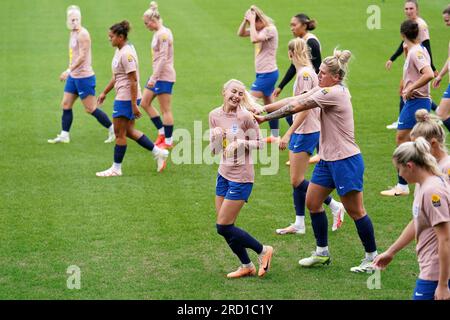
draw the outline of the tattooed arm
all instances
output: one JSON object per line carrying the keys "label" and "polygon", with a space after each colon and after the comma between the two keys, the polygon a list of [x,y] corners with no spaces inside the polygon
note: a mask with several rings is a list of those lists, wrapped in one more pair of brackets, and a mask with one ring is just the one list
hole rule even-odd
{"label": "tattooed arm", "polygon": [[289,97],[285,98],[271,104],[266,105],[263,107],[263,111],[267,112],[271,112],[275,111],[288,104],[290,104],[299,99],[303,99],[308,97],[310,96],[318,90],[321,88],[317,87],[307,92],[297,96]]}
{"label": "tattooed arm", "polygon": [[271,120],[282,118],[292,114],[307,110],[318,107],[320,106],[312,99],[308,97],[298,99],[271,113],[265,116],[256,118],[259,123]]}

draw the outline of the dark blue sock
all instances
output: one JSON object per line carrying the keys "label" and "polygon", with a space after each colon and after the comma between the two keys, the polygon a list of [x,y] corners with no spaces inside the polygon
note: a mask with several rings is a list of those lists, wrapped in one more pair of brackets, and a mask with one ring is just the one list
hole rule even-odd
{"label": "dark blue sock", "polygon": [[400,114],[404,106],[404,101],[402,96],[400,96],[399,107],[399,114]]}
{"label": "dark blue sock", "polygon": [[377,250],[375,239],[374,230],[371,220],[368,215],[365,215],[364,217],[356,221],[355,222],[356,227],[360,238],[367,253],[371,253]]}
{"label": "dark blue sock", "polygon": [[101,125],[108,129],[110,126],[111,128],[112,123],[108,117],[105,112],[98,108],[97,107],[95,111],[90,114],[95,117]]}
{"label": "dark blue sock", "polygon": [[285,118],[289,126],[292,126],[293,122],[293,117],[294,116],[290,115]]}
{"label": "dark blue sock", "polygon": [[328,246],[328,222],[327,217],[325,211],[321,211],[323,212],[315,213],[310,213],[312,224],[313,229],[316,240],[316,245],[319,247],[324,247]]}
{"label": "dark blue sock", "polygon": [[436,111],[436,110],[438,106],[434,101],[431,101],[431,110]]}
{"label": "dark blue sock", "polygon": [[164,130],[166,139],[167,138],[171,138],[173,133],[173,127],[175,126],[171,125],[164,125]]}
{"label": "dark blue sock", "polygon": [[443,123],[447,129],[448,130],[450,131],[450,117],[448,118],[444,121],[443,122]]}
{"label": "dark blue sock", "polygon": [[156,116],[156,117],[151,118],[151,120],[155,126],[158,130],[162,128],[163,126],[163,124],[161,120],[160,116]]}
{"label": "dark blue sock", "polygon": [[73,119],[73,114],[72,109],[67,110],[63,109],[62,122],[62,130],[68,132],[70,131],[71,126]]}
{"label": "dark blue sock", "polygon": [[251,262],[251,261],[246,250],[244,246],[237,241],[234,237],[233,230],[234,225],[224,225],[216,224],[216,226],[218,234],[222,235],[225,239],[231,249],[238,257],[242,264],[247,264]]}
{"label": "dark blue sock", "polygon": [[325,200],[324,202],[327,206],[330,205],[332,198],[331,196],[328,196]]}
{"label": "dark blue sock", "polygon": [[294,206],[296,213],[297,216],[304,216],[305,214],[305,203],[306,193],[308,188],[309,182],[308,180],[303,180],[297,187],[293,188],[293,196]]}
{"label": "dark blue sock", "polygon": [[404,185],[408,185],[407,181],[405,179],[399,175],[398,176],[398,183]]}
{"label": "dark blue sock", "polygon": [[144,148],[145,148],[151,151],[154,149],[154,143],[144,134],[137,140],[136,141],[137,143]]}
{"label": "dark blue sock", "polygon": [[114,163],[122,163],[123,160],[126,152],[127,146],[128,145],[117,145],[116,143],[114,150]]}

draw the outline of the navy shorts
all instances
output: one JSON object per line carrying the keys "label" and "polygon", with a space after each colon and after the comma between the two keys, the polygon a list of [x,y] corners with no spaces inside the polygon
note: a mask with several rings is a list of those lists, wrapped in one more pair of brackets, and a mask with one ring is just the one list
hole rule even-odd
{"label": "navy shorts", "polygon": [[[438,281],[423,280],[419,278],[416,281],[416,287],[415,287],[412,299],[415,300],[434,300],[434,296],[438,283]],[[450,279],[449,281],[449,289],[450,287]]]}
{"label": "navy shorts", "polygon": [[450,82],[445,92],[444,93],[443,98],[446,99],[450,99]]}
{"label": "navy shorts", "polygon": [[315,166],[312,177],[311,182],[326,188],[336,189],[339,196],[343,196],[352,191],[363,191],[364,162],[361,154],[358,154],[341,160],[333,161],[327,161],[321,160]]}
{"label": "navy shorts", "polygon": [[314,133],[304,134],[298,134],[296,133],[292,134],[289,145],[289,150],[295,153],[305,152],[311,155],[314,153],[314,149],[318,148],[320,137],[320,132],[312,132]]}
{"label": "navy shorts", "polygon": [[95,93],[96,81],[96,76],[94,75],[89,77],[83,78],[73,78],[69,75],[66,81],[64,92],[74,94],[79,96],[82,100],[89,96],[95,96],[96,92]]}
{"label": "navy shorts", "polygon": [[258,91],[263,92],[263,96],[270,97],[275,89],[275,85],[278,79],[279,75],[279,74],[278,70],[272,72],[268,73],[257,73],[256,75],[256,79],[252,85],[251,88],[252,91]]}
{"label": "navy shorts", "polygon": [[216,184],[216,196],[220,196],[226,199],[231,200],[243,200],[247,203],[252,190],[253,183],[239,183],[228,180],[219,174],[218,173]]}
{"label": "navy shorts", "polygon": [[152,91],[157,95],[166,93],[167,94],[172,94],[172,93],[174,82],[162,81],[157,81],[154,86],[155,87],[149,88],[147,85],[144,87]]}
{"label": "navy shorts", "polygon": [[411,99],[406,101],[402,110],[399,117],[397,130],[402,130],[411,129],[415,126],[416,122],[415,114],[417,110],[422,109],[426,109],[429,113],[431,109],[431,99],[427,98],[417,98]]}
{"label": "navy shorts", "polygon": [[[132,106],[131,101],[114,100],[113,114],[112,117],[115,118],[124,117],[130,120],[136,119],[135,118],[135,117],[132,110]],[[136,104],[140,105],[141,99],[138,99]]]}

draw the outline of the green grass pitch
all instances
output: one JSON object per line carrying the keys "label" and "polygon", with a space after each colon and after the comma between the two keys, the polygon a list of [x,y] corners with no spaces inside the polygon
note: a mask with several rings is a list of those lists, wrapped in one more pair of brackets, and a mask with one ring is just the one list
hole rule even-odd
{"label": "green grass pitch", "polygon": [[[152,35],[144,26],[141,17],[149,1],[105,1],[9,0],[2,2],[0,17],[1,34],[0,63],[0,299],[410,299],[418,271],[413,245],[398,255],[388,270],[381,273],[381,290],[369,290],[366,285],[368,276],[348,272],[364,255],[354,224],[348,216],[339,232],[330,233],[331,266],[302,270],[298,265],[299,258],[309,255],[315,246],[310,220],[307,215],[307,235],[278,237],[273,231],[290,223],[294,217],[285,152],[280,152],[280,169],[278,175],[264,176],[259,171],[264,165],[256,166],[256,182],[249,202],[242,211],[237,223],[264,243],[272,245],[276,249],[270,273],[263,279],[226,280],[225,275],[240,264],[215,229],[214,192],[217,165],[176,165],[170,161],[165,172],[158,174],[150,154],[131,141],[124,162],[124,176],[116,179],[98,179],[94,172],[108,168],[112,162],[113,146],[102,143],[108,133],[76,102],[70,145],[49,145],[46,141],[60,131],[62,86],[57,77],[67,66],[68,31],[65,26],[65,9],[74,2],[81,7],[84,25],[90,32],[93,43],[93,65],[97,78],[97,93],[101,91],[111,77],[111,61],[114,51],[107,38],[108,27],[126,18],[133,24],[130,39],[137,49],[140,61],[141,86],[151,73],[150,43]],[[309,0],[300,1],[284,0],[166,0],[159,3],[164,24],[172,29],[175,39],[175,63],[178,79],[174,87],[173,104],[176,128],[185,128],[194,133],[194,120],[201,121],[205,130],[209,111],[221,103],[221,85],[230,78],[240,79],[249,87],[254,78],[253,48],[249,40],[237,37],[236,32],[246,9],[254,2],[276,21],[279,33],[278,65],[282,76],[289,65],[286,48],[290,38],[289,20],[295,13],[304,12],[318,20],[318,28],[314,32],[321,40],[323,57],[330,55],[335,46],[351,50],[354,55],[348,82],[353,101],[356,137],[365,161],[365,206],[374,224],[379,251],[383,251],[394,241],[411,217],[412,196],[392,199],[379,197],[379,191],[395,183],[395,172],[390,159],[395,143],[395,132],[384,127],[396,119],[398,111],[398,86],[404,58],[399,58],[390,72],[385,71],[384,64],[400,43],[399,26],[403,19],[403,1]],[[427,0],[420,3],[421,16],[429,23],[435,66],[441,68],[447,56],[449,29],[444,26],[441,13],[448,2],[444,0]],[[381,10],[381,30],[369,30],[366,25],[368,5],[377,4]],[[68,290],[66,268],[76,264],[81,270],[81,290]],[[138,128],[154,139],[156,132],[146,115],[136,123]],[[110,93],[103,108],[110,116],[114,93]],[[446,81],[441,89],[431,91],[435,101],[439,103]],[[290,85],[283,92],[284,97],[290,93]]]}

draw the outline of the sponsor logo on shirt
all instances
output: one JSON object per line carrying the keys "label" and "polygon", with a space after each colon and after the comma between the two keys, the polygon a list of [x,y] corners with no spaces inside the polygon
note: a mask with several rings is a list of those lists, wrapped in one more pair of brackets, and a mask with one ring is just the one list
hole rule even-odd
{"label": "sponsor logo on shirt", "polygon": [[420,60],[424,59],[424,56],[422,51],[417,51],[417,58]]}
{"label": "sponsor logo on shirt", "polygon": [[441,206],[440,197],[439,195],[435,194],[433,194],[432,197],[432,203],[434,207],[439,207]]}
{"label": "sponsor logo on shirt", "polygon": [[328,88],[323,88],[325,89],[321,90],[322,94],[325,95],[329,93],[330,91],[330,89]]}
{"label": "sponsor logo on shirt", "polygon": [[134,59],[132,55],[130,54],[128,54],[127,58],[128,62],[132,62]]}
{"label": "sponsor logo on shirt", "polygon": [[447,173],[448,175],[449,180],[450,178],[450,169],[449,168]]}
{"label": "sponsor logo on shirt", "polygon": [[303,74],[303,79],[304,81],[308,81],[310,76],[308,72],[305,71]]}

